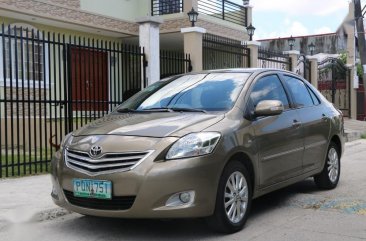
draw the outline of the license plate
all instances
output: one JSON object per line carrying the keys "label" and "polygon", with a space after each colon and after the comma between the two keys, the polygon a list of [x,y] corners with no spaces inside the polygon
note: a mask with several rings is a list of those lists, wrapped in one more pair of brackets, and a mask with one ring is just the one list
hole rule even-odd
{"label": "license plate", "polygon": [[112,185],[111,181],[100,180],[86,179],[73,179],[73,192],[75,197],[91,198],[104,199],[111,199],[112,197],[111,192],[112,194]]}

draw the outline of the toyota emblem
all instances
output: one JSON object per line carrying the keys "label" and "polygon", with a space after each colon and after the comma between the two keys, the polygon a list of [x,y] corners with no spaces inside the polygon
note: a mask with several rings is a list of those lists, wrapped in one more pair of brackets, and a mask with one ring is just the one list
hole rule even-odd
{"label": "toyota emblem", "polygon": [[102,152],[102,148],[99,146],[92,146],[90,150],[90,153],[92,157],[94,157],[100,155]]}

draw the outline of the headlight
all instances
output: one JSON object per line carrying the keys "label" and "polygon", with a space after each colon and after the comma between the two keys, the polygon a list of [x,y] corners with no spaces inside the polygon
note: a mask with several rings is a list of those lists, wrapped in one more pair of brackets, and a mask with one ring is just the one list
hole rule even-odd
{"label": "headlight", "polygon": [[173,145],[169,150],[166,156],[166,159],[174,159],[181,158],[192,157],[209,154],[213,151],[219,140],[221,135],[216,132],[203,132],[201,133],[195,133],[189,134],[181,138],[175,143]]}

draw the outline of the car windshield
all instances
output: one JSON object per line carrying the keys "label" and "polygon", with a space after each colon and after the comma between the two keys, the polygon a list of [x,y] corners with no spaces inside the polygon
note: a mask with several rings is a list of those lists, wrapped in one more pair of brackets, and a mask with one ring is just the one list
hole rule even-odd
{"label": "car windshield", "polygon": [[170,78],[164,79],[153,84],[136,94],[121,105],[115,110],[120,112],[127,111],[214,111],[226,111],[232,108],[245,82],[250,74],[248,73],[212,73],[208,74],[191,74]]}

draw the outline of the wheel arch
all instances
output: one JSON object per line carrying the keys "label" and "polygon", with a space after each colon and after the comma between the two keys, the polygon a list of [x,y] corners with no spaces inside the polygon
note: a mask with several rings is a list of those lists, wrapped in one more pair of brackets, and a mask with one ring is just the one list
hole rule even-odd
{"label": "wheel arch", "polygon": [[234,161],[238,161],[243,164],[249,173],[250,177],[252,192],[254,192],[254,188],[256,183],[256,172],[254,166],[254,164],[251,158],[244,152],[240,151],[231,155],[227,162],[226,163],[225,168],[227,164],[228,165],[229,162]]}
{"label": "wheel arch", "polygon": [[339,148],[338,150],[340,154],[343,153],[342,144],[340,137],[337,135],[335,135],[331,138],[331,142],[334,142],[337,146]]}

